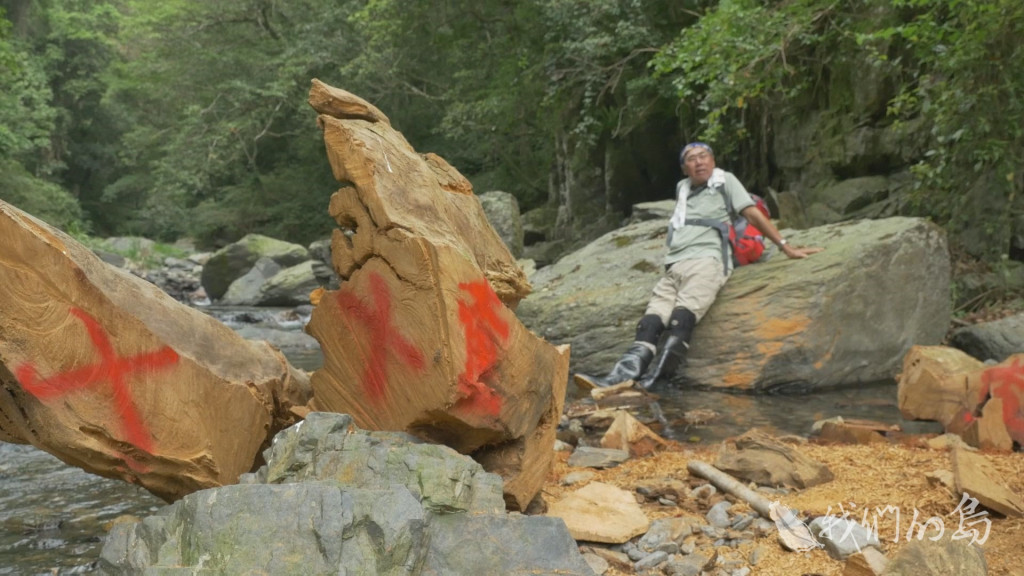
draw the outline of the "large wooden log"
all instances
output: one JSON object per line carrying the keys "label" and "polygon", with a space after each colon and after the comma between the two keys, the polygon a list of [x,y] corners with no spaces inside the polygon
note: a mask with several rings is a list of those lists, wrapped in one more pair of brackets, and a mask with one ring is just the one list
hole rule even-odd
{"label": "large wooden log", "polygon": [[253,469],[273,434],[297,420],[291,409],[307,404],[310,393],[307,374],[290,366],[280,353],[266,345],[247,342],[217,320],[177,302],[146,281],[108,265],[71,238],[4,202],[0,202],[0,421],[0,440],[33,444],[68,463],[97,474],[136,483],[170,501],[199,489],[237,482],[238,475]]}
{"label": "large wooden log", "polygon": [[469,182],[438,155],[418,154],[382,113],[358,97],[314,80],[309,103],[317,110],[331,167],[342,187],[331,198],[330,213],[340,226],[332,240],[332,263],[343,281],[339,290],[321,295],[306,330],[320,342],[326,363],[313,375],[314,409],[352,414],[359,426],[370,429],[403,430],[472,455],[505,478],[506,498],[511,508],[523,508],[540,488],[552,458],[553,434],[563,402],[568,370],[568,349],[557,349],[524,328],[512,310],[531,289],[520,267],[488,222]]}
{"label": "large wooden log", "polygon": [[904,417],[910,419],[934,420],[942,423],[947,431],[959,434],[972,445],[988,449],[1009,450],[1014,442],[1024,446],[1024,354],[1012,355],[999,365],[989,366],[955,349],[938,346],[914,346],[907,354],[898,387],[899,408]]}
{"label": "large wooden log", "polygon": [[898,380],[898,406],[905,419],[933,420],[948,426],[957,415],[965,410],[973,411],[977,402],[968,405],[968,398],[976,395],[977,389],[971,390],[972,384],[969,375],[985,368],[983,363],[956,349],[942,346],[912,346],[904,358],[903,368]]}

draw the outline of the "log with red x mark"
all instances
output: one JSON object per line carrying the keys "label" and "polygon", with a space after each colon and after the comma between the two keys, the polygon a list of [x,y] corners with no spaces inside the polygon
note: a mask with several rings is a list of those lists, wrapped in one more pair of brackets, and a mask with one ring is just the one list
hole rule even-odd
{"label": "log with red x mark", "polygon": [[359,341],[360,347],[367,346],[369,350],[364,366],[362,381],[364,390],[372,401],[379,401],[385,396],[388,380],[387,362],[389,355],[394,355],[417,371],[424,367],[424,359],[422,353],[400,333],[392,318],[391,294],[384,279],[377,273],[369,274],[370,294],[373,304],[372,308],[351,292],[341,291],[337,292],[337,301],[340,308],[349,317],[357,319],[369,332],[367,337]]}
{"label": "log with red x mark", "polygon": [[153,447],[153,441],[132,398],[128,385],[128,377],[143,372],[164,369],[176,363],[180,356],[167,345],[155,351],[127,357],[117,356],[107,333],[94,318],[81,309],[72,307],[70,312],[82,322],[101,359],[97,363],[55,374],[47,378],[41,378],[35,366],[29,362],[17,368],[15,374],[23,389],[43,401],[67,395],[74,391],[84,389],[106,381],[110,383],[113,392],[115,408],[121,416],[121,424],[129,442],[140,449],[151,452]]}

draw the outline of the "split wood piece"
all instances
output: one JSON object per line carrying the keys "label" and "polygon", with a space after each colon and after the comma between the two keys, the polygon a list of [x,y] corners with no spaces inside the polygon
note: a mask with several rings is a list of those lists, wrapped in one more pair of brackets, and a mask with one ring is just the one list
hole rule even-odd
{"label": "split wood piece", "polygon": [[267,344],[248,342],[214,318],[177,302],[150,283],[105,263],[69,236],[0,201],[0,357],[0,439],[31,444],[91,473],[136,483],[170,502],[199,489],[234,483],[261,462],[260,451],[268,446],[273,434],[296,421],[296,411],[310,399],[308,377]]}
{"label": "split wood piece", "polygon": [[696,460],[687,462],[687,469],[690,473],[705,479],[719,489],[736,497],[747,503],[750,507],[763,517],[771,520],[771,503],[766,499],[729,474],[707,463]]}
{"label": "split wood piece", "polygon": [[[971,390],[977,390],[970,399],[973,404],[971,411],[962,414],[964,422],[970,423],[973,417],[978,415],[978,407],[981,407],[982,417],[1001,418],[1007,433],[1017,444],[1024,446],[1024,354],[1014,354],[996,366],[987,367],[980,371],[971,375],[970,379],[972,383]],[[1001,406],[988,410],[988,404],[996,400],[1000,401]],[[997,426],[992,434],[1000,434]]]}
{"label": "split wood piece", "polygon": [[904,357],[903,369],[898,382],[898,405],[903,417],[909,420],[930,420],[937,421],[948,427],[957,415],[965,411],[972,412],[978,403],[971,400],[975,395],[978,385],[970,380],[968,376],[984,368],[984,364],[957,349],[941,346],[913,346]]}
{"label": "split wood piece", "polygon": [[667,441],[647,427],[626,411],[619,411],[618,415],[601,439],[601,446],[605,448],[613,448],[628,451],[631,457],[636,458],[646,456],[666,447]]}
{"label": "split wood piece", "polygon": [[318,118],[334,175],[344,186],[332,196],[329,212],[343,229],[332,237],[333,265],[343,280],[340,290],[321,293],[306,330],[321,343],[325,365],[313,375],[314,409],[352,414],[360,428],[379,430],[401,430],[471,455],[504,478],[506,502],[513,508],[523,509],[541,488],[552,461],[554,438],[568,378],[568,350],[555,347],[528,331],[515,316],[513,309],[530,290],[524,274],[489,223],[467,180],[437,155],[419,155],[390,124],[371,113],[324,115],[334,110],[368,110],[369,105],[345,91],[315,85],[309,101],[322,115]]}
{"label": "split wood piece", "polygon": [[977,499],[982,506],[1008,517],[1024,517],[1024,500],[1008,488],[1004,480],[987,459],[981,455],[972,453],[962,448],[958,447],[953,449],[953,470],[957,492]]}
{"label": "split wood piece", "polygon": [[884,573],[889,561],[884,554],[873,546],[869,546],[854,554],[848,558],[843,570],[842,576],[882,576]]}
{"label": "split wood piece", "polygon": [[961,434],[964,441],[971,446],[987,450],[1003,452],[1009,452],[1013,450],[1013,440],[1007,430],[1004,415],[1003,400],[999,398],[991,398],[983,405],[981,417],[972,420]]}
{"label": "split wood piece", "polygon": [[[472,457],[489,472],[500,475],[503,479],[503,493],[508,509],[524,511],[542,488],[553,463],[555,453],[553,449],[559,424],[563,410],[567,379],[555,382],[549,402],[548,411],[544,414],[532,432],[509,443],[492,447],[485,447],[473,453]],[[555,371],[567,375],[569,362],[569,345],[557,346],[562,366]]]}

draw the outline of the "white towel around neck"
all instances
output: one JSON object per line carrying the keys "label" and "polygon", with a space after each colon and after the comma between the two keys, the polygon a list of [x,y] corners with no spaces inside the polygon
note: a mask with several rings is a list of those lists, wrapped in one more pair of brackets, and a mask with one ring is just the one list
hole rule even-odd
{"label": "white towel around neck", "polygon": [[[686,207],[691,189],[691,183],[690,178],[685,178],[680,187],[676,206],[673,215],[670,220],[670,227],[676,230],[680,229],[684,226],[686,217]],[[707,182],[707,187],[713,187],[725,184],[725,171],[719,168],[715,168]]]}

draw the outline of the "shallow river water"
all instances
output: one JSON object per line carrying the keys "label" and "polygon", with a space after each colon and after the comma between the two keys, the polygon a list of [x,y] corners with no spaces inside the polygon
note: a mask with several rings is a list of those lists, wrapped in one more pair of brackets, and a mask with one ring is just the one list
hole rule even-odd
{"label": "shallow river water", "polygon": [[[109,524],[121,515],[146,516],[154,512],[165,503],[139,487],[95,476],[64,464],[48,454],[31,447],[0,442],[0,574],[21,576],[87,574],[93,572]],[[813,423],[819,419],[840,415],[846,418],[862,418],[902,424],[896,405],[896,387],[890,383],[797,396],[743,396],[709,391],[679,390],[662,393],[659,404],[668,424],[661,434],[680,441],[713,442],[758,427],[781,433],[808,434]],[[700,408],[717,411],[721,416],[708,424],[688,427],[678,422],[684,412]],[[318,351],[297,350],[286,353],[292,361],[308,370],[314,369],[319,361]]]}

